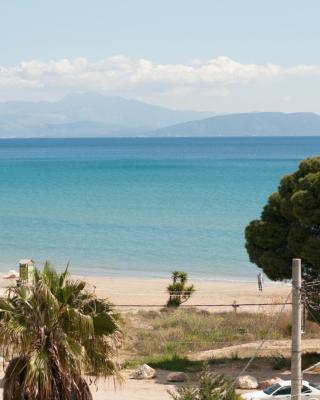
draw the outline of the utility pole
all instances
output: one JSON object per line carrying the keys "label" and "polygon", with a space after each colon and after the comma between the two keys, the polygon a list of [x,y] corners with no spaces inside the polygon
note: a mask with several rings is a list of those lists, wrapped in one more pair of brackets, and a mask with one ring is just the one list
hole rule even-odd
{"label": "utility pole", "polygon": [[301,259],[296,258],[292,260],[292,342],[291,365],[291,400],[301,400],[302,375],[301,368],[301,323],[302,319],[301,312]]}

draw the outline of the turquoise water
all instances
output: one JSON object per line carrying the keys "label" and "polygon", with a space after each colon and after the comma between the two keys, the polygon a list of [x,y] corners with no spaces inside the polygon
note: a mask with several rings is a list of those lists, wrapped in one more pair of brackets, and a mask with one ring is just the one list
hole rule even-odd
{"label": "turquoise water", "polygon": [[268,195],[276,189],[280,178],[296,168],[300,159],[320,153],[320,138],[210,138],[182,139],[126,139],[0,140],[0,270],[13,269],[20,258],[34,258],[38,264],[49,258],[58,268],[70,261],[73,273],[79,274],[154,277],[167,276],[174,268],[188,271],[194,278],[251,280],[255,278],[256,268],[249,262],[244,246],[243,230],[251,219],[258,217]]}

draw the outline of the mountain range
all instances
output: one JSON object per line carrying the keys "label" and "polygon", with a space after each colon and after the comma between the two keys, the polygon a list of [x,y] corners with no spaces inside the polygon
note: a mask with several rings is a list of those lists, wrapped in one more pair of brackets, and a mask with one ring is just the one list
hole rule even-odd
{"label": "mountain range", "polygon": [[6,102],[0,103],[0,137],[62,137],[107,136],[138,136],[168,126],[192,120],[202,119],[213,114],[211,113],[173,110],[166,108],[149,104],[134,100],[117,97],[105,96],[95,93],[84,93],[82,94],[71,94],[56,102]]}
{"label": "mountain range", "polygon": [[302,112],[298,113],[264,112],[247,113],[220,115],[198,121],[193,121],[182,123],[156,130],[152,135],[159,136],[171,136],[175,137],[184,136],[301,136],[311,136],[320,135],[320,115],[313,113]]}
{"label": "mountain range", "polygon": [[121,97],[104,96],[96,93],[84,93],[82,94],[71,94],[56,102],[6,102],[0,103],[0,138],[29,137],[82,137],[113,136],[173,137],[186,136],[257,136],[320,135],[320,114],[302,112],[298,113],[264,112],[259,112],[217,115],[207,112],[185,111],[175,110]]}

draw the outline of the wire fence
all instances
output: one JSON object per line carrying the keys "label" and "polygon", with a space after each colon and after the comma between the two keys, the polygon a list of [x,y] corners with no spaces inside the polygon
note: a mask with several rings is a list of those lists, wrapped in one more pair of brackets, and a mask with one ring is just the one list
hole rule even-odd
{"label": "wire fence", "polygon": [[[270,306],[270,307],[286,305],[287,306],[292,304],[291,302],[281,303],[277,302],[275,303],[242,303],[220,304],[181,304],[178,308],[187,308],[185,309],[192,308],[232,308],[235,312],[235,308],[237,310],[241,307],[266,307]],[[164,304],[134,304],[114,304],[114,307],[119,308],[157,308],[168,307]]]}

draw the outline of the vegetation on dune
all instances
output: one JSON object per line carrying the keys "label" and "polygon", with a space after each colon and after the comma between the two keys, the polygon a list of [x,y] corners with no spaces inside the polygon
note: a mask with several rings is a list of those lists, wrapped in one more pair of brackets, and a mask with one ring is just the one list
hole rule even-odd
{"label": "vegetation on dune", "polygon": [[190,360],[187,356],[169,353],[168,352],[162,355],[135,357],[137,358],[127,360],[124,365],[125,368],[136,368],[142,364],[146,363],[151,367],[155,369],[160,369],[170,371],[181,371],[191,373],[195,372],[199,372],[202,368],[204,363],[203,361],[198,361]]}
{"label": "vegetation on dune", "polygon": [[185,385],[177,387],[175,391],[167,391],[174,400],[240,400],[241,396],[237,394],[229,381],[225,379],[223,375],[211,373],[208,368],[205,367],[199,378],[198,382],[195,386]]}
{"label": "vegetation on dune", "polygon": [[[177,309],[179,310],[158,312],[154,311],[143,311],[133,314],[127,314],[126,321],[126,329],[127,333],[125,347],[129,354],[128,358],[130,367],[145,362],[151,366],[171,370],[195,371],[201,369],[201,363],[187,359],[191,353],[207,350],[212,350],[233,345],[260,340],[265,336],[274,320],[274,314],[238,312],[211,313],[194,309]],[[278,324],[271,333],[270,339],[285,339],[291,336],[291,317],[289,313],[284,313]],[[308,320],[307,325],[307,337],[317,337],[319,332],[318,326]]]}
{"label": "vegetation on dune", "polygon": [[292,258],[301,258],[303,263],[303,271],[305,279],[312,280],[319,276],[320,268],[320,157],[308,158],[301,162],[297,171],[282,178],[278,191],[270,196],[267,204],[264,208],[260,219],[252,221],[247,227],[245,233],[247,250],[251,261],[261,268],[268,277],[273,280],[283,280],[291,278],[291,266]]}
{"label": "vegetation on dune", "polygon": [[0,299],[0,344],[6,358],[12,359],[5,373],[4,388],[4,400],[59,400],[63,399],[82,400],[92,400],[89,386],[84,378],[84,374],[95,376],[115,376],[119,373],[115,358],[122,336],[119,324],[119,318],[108,301],[99,299],[92,293],[86,289],[86,284],[82,281],[69,280],[67,270],[61,274],[57,273],[47,262],[42,272],[36,270],[34,284],[31,288],[15,287],[9,290],[7,296]]}
{"label": "vegetation on dune", "polygon": [[167,307],[178,307],[189,299],[195,290],[193,285],[187,286],[188,274],[185,272],[174,271],[172,274],[172,283],[167,287],[168,295],[169,293],[169,298],[167,302]]}
{"label": "vegetation on dune", "polygon": [[[276,354],[278,355],[270,356],[269,360],[271,367],[275,370],[290,369],[291,367],[291,357],[286,357],[280,354]],[[308,352],[302,354],[302,361],[301,359],[302,366],[302,370],[306,369],[319,362],[319,353],[315,352]]]}

